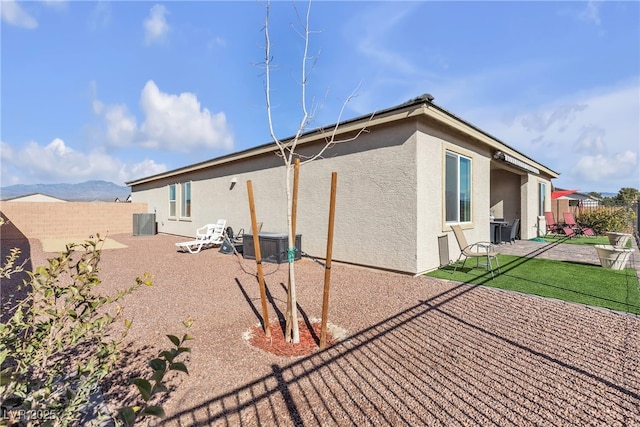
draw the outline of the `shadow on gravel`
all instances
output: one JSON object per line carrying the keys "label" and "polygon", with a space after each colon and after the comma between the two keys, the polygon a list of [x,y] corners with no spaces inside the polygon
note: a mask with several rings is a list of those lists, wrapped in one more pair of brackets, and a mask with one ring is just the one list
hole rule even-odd
{"label": "shadow on gravel", "polygon": [[[559,424],[564,425],[629,425],[640,419],[640,380],[637,369],[639,365],[637,319],[621,316],[615,320],[620,329],[616,338],[584,336],[580,319],[571,319],[561,304],[542,306],[552,308],[542,315],[529,306],[530,299],[462,284],[451,284],[451,288],[362,331],[326,350],[281,366],[272,365],[272,373],[198,405],[187,407],[163,421],[163,425],[196,426],[221,425],[428,425],[432,424],[495,425]],[[186,394],[203,396],[205,391],[194,387]],[[256,317],[262,317],[248,298]],[[619,342],[620,336],[628,345]]]}
{"label": "shadow on gravel", "polygon": [[[141,377],[148,378],[152,372],[148,364],[150,360],[158,356],[159,350],[148,346],[144,346],[140,348],[133,348],[123,349],[118,357],[118,360],[112,370],[107,376],[101,386],[102,391],[105,401],[114,403],[119,407],[132,406],[138,404],[142,401],[140,394],[136,388],[130,381],[132,378]],[[177,389],[172,381],[176,375],[167,375],[166,382],[170,391]],[[169,394],[164,394],[160,393],[161,398],[157,403],[154,399],[154,404],[162,405],[168,398]],[[172,344],[167,340],[166,343],[163,341],[157,344],[158,349],[168,347]]]}
{"label": "shadow on gravel", "polygon": [[[247,292],[239,279],[235,277],[235,282],[250,308],[264,331],[265,325],[264,318],[254,303],[254,301]],[[277,302],[270,291],[269,288],[265,280],[265,292],[267,300],[271,305],[275,312],[282,330],[285,330],[286,322],[286,316],[279,308]],[[315,332],[313,326],[309,317],[302,307],[298,304],[296,304],[298,311],[302,317],[308,329],[317,345],[320,343],[320,339]],[[286,292],[287,288],[284,283],[280,283],[281,288]]]}

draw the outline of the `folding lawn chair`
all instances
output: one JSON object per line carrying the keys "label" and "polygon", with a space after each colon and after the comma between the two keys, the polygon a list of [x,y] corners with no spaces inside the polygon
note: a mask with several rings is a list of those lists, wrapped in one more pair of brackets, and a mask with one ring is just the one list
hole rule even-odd
{"label": "folding lawn chair", "polygon": [[545,234],[552,234],[558,236],[564,234],[566,237],[571,238],[576,236],[575,232],[572,228],[567,225],[561,224],[556,223],[556,221],[553,212],[548,211],[545,212],[545,216],[547,231]]}
{"label": "folding lawn chair", "polygon": [[565,224],[573,230],[578,234],[581,234],[586,236],[593,237],[597,235],[592,228],[584,226],[579,225],[576,221],[573,213],[569,212],[565,212],[563,213]]}
{"label": "folding lawn chair", "polygon": [[478,266],[480,258],[486,258],[486,262],[487,268],[491,273],[493,280],[494,274],[494,269],[491,261],[494,260],[499,273],[501,273],[499,263],[497,258],[497,254],[493,249],[493,245],[489,242],[479,242],[469,245],[462,229],[459,225],[450,225],[453,231],[461,251],[460,256],[459,255],[453,274],[457,269],[457,264],[462,257],[465,257],[461,268],[464,268],[467,258],[476,258],[477,264]]}

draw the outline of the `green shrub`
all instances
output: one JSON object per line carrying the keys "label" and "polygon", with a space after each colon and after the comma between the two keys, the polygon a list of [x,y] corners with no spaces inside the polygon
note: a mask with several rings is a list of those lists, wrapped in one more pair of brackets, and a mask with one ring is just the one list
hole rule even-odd
{"label": "green shrub", "polygon": [[[126,426],[132,426],[139,420],[147,416],[165,417],[164,409],[159,405],[153,405],[153,398],[155,394],[168,393],[169,391],[164,382],[165,375],[170,371],[177,371],[189,374],[185,364],[177,360],[177,357],[183,353],[190,352],[190,348],[182,346],[186,341],[192,339],[191,335],[185,334],[181,339],[174,335],[167,335],[174,347],[170,350],[164,350],[155,358],[149,361],[148,365],[151,370],[151,374],[147,377],[138,377],[131,379],[131,383],[136,386],[141,397],[141,401],[138,405],[125,407],[121,408],[118,412],[119,420]],[[187,328],[191,326],[192,321],[188,320],[184,324]]]}
{"label": "green shrub", "polygon": [[[11,308],[10,318],[0,325],[0,397],[2,405],[2,420],[12,426],[65,426],[78,424],[92,394],[98,390],[101,382],[115,365],[131,322],[125,320],[120,332],[114,330],[115,323],[121,316],[120,301],[142,286],[152,286],[148,273],[137,279],[135,284],[112,295],[98,294],[100,249],[96,246],[103,240],[67,245],[66,250],[48,261],[48,266],[42,266],[29,273],[21,288],[26,288],[26,296]],[[176,349],[161,352],[159,357],[148,362],[153,371],[149,379],[139,378],[132,380],[145,402],[141,405],[120,410],[120,420],[129,425],[147,415],[163,416],[162,407],[152,405],[149,398],[154,394],[168,391],[163,382],[165,373],[171,370],[188,373],[185,364],[174,359],[189,349],[181,345],[191,337],[185,334],[181,340],[174,336],[169,336]],[[9,277],[23,268],[17,262],[21,252],[14,248],[0,267],[0,277]]]}
{"label": "green shrub", "polygon": [[632,224],[636,217],[634,212],[630,209],[625,207],[615,208],[600,207],[592,210],[585,210],[576,217],[576,220],[579,224],[590,227],[599,235],[604,235],[607,231],[632,233]]}

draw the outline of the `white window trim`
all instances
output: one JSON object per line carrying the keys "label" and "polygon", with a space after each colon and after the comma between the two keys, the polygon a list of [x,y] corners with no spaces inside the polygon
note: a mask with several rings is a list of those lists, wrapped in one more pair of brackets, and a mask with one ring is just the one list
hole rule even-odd
{"label": "white window trim", "polygon": [[191,210],[193,209],[193,202],[192,204],[193,196],[193,190],[192,181],[186,181],[181,183],[177,186],[180,189],[178,198],[179,202],[179,208],[177,212],[180,221],[191,221],[193,212],[191,211],[190,216],[186,216],[183,210],[183,198],[184,194],[183,189],[187,183],[189,186],[189,194],[190,200]]}
{"label": "white window trim", "polygon": [[[473,178],[473,158],[471,155],[463,154],[457,150],[450,148],[445,148],[445,152],[443,158],[443,217],[445,226],[447,226],[458,224],[468,226],[473,224]],[[453,221],[447,221],[446,202],[447,202],[446,193],[446,158],[449,153],[456,156],[458,160],[458,186],[457,191],[458,197],[457,204],[458,210],[457,215],[457,219]],[[470,163],[470,183],[469,181],[470,190],[469,188],[471,200],[470,217],[469,221],[460,221],[460,202],[459,198],[460,188],[460,175],[459,162],[460,158],[468,159]]]}
{"label": "white window trim", "polygon": [[[550,200],[550,191],[547,191],[548,183],[544,181],[538,181],[538,207],[539,213],[538,211],[539,216],[543,216],[545,211],[548,211],[547,205],[549,204],[548,200]],[[542,192],[542,186],[544,186],[544,204],[542,203],[543,201],[541,198]]]}
{"label": "white window trim", "polygon": [[[173,220],[177,220],[179,214],[178,199],[179,186],[177,183],[173,183],[168,185],[168,219]],[[175,187],[173,203],[175,204],[175,215],[171,215],[171,187],[173,186]]]}

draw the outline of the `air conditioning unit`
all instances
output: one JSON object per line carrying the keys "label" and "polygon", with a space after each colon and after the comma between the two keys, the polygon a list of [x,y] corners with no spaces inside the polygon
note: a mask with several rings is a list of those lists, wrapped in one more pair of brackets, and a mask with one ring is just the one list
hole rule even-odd
{"label": "air conditioning unit", "polygon": [[[288,235],[285,233],[262,232],[258,234],[259,238],[262,261],[276,263],[280,264],[288,262]],[[252,234],[243,234],[243,259],[255,259],[254,239]],[[301,260],[301,235],[296,233],[294,260]]]}
{"label": "air conditioning unit", "polygon": [[144,213],[146,214],[133,214],[133,236],[153,235],[157,234],[157,230],[156,223],[155,214]]}

